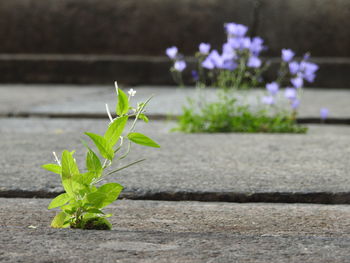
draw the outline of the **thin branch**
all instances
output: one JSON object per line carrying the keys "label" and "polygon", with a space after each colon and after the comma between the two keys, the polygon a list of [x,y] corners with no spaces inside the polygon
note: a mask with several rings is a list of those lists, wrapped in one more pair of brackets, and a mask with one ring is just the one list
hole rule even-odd
{"label": "thin branch", "polygon": [[137,161],[136,161],[127,165],[112,171],[106,174],[106,176],[110,175],[124,169],[136,164],[146,160],[147,159],[142,159]]}

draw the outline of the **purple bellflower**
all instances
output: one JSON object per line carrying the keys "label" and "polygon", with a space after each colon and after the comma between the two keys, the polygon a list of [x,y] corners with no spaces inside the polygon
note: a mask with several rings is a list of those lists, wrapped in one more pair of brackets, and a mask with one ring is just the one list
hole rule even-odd
{"label": "purple bellflower", "polygon": [[241,38],[232,37],[228,38],[228,43],[233,49],[237,50],[241,48],[241,46],[242,38]]}
{"label": "purple bellflower", "polygon": [[271,105],[275,103],[274,97],[270,96],[266,96],[262,97],[262,103],[269,105]]}
{"label": "purple bellflower", "polygon": [[241,38],[240,41],[241,43],[240,48],[243,49],[250,49],[251,45],[251,39],[248,37],[243,37],[245,38]]}
{"label": "purple bellflower", "polygon": [[225,69],[232,71],[237,68],[237,63],[236,63],[232,60],[225,60],[223,64],[222,68]]}
{"label": "purple bellflower", "polygon": [[198,81],[199,79],[199,75],[197,71],[196,70],[192,70],[191,73],[192,77],[194,81]]}
{"label": "purple bellflower", "polygon": [[320,111],[320,116],[322,120],[323,120],[327,119],[329,112],[330,111],[326,108],[321,108]]}
{"label": "purple bellflower", "polygon": [[291,105],[292,109],[296,110],[299,106],[300,105],[300,101],[299,100],[295,98],[295,100],[294,98],[291,102]]}
{"label": "purple bellflower", "polygon": [[175,61],[174,66],[175,70],[180,71],[178,72],[182,72],[186,67],[186,62],[182,60],[177,60],[179,61]]}
{"label": "purple bellflower", "polygon": [[202,62],[201,66],[204,68],[211,70],[215,68],[215,64],[214,63],[210,57],[208,57]]}
{"label": "purple bellflower", "polygon": [[262,38],[258,37],[254,37],[251,41],[250,48],[251,53],[256,56],[258,56],[259,55],[261,51],[263,51],[265,47],[263,46],[263,42],[264,42]]}
{"label": "purple bellflower", "polygon": [[291,49],[282,49],[282,60],[285,62],[290,62],[293,58],[295,54]]}
{"label": "purple bellflower", "polygon": [[201,43],[199,46],[199,52],[202,54],[208,54],[210,50],[211,46],[210,44],[206,43]]}
{"label": "purple bellflower", "polygon": [[173,46],[166,49],[166,55],[171,59],[175,59],[177,55],[178,51],[177,47],[175,46]]}
{"label": "purple bellflower", "polygon": [[248,67],[257,68],[259,68],[260,67],[262,63],[260,59],[259,58],[255,56],[251,56],[248,61],[247,64]]}
{"label": "purple bellflower", "polygon": [[309,60],[310,58],[310,53],[308,52],[304,54],[303,59],[305,61]]}
{"label": "purple bellflower", "polygon": [[309,82],[313,82],[315,78],[316,75],[315,74],[319,67],[315,64],[310,62],[304,61],[303,60],[300,64],[300,70],[302,73],[302,77]]}
{"label": "purple bellflower", "polygon": [[296,99],[296,94],[297,96],[296,89],[292,88],[286,88],[285,91],[285,97],[288,99],[292,100]]}
{"label": "purple bellflower", "polygon": [[292,77],[291,82],[295,88],[299,88],[303,87],[303,78],[299,76],[295,77],[297,78],[293,78]]}
{"label": "purple bellflower", "polygon": [[222,58],[225,60],[231,60],[236,58],[236,52],[229,43],[224,43],[223,46],[222,51],[223,49]]}
{"label": "purple bellflower", "polygon": [[239,37],[241,37],[245,36],[246,32],[248,31],[248,27],[245,26],[240,24],[232,23],[227,23],[226,25],[225,23],[225,28],[228,35]]}
{"label": "purple bellflower", "polygon": [[223,59],[222,58],[218,52],[217,50],[212,50],[205,60],[202,62],[202,66],[205,68],[209,69],[218,68],[222,68],[224,63]]}
{"label": "purple bellflower", "polygon": [[266,86],[266,88],[271,95],[275,95],[277,94],[279,89],[279,85],[275,82],[270,82],[272,83],[267,83]]}
{"label": "purple bellflower", "polygon": [[289,64],[289,70],[292,75],[294,75],[298,73],[299,71],[299,67],[300,69],[299,63],[295,61],[291,62]]}

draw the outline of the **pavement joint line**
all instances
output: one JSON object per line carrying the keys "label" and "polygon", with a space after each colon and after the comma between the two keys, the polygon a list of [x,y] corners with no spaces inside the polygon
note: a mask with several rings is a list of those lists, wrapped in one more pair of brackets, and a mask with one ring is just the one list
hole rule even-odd
{"label": "pavement joint line", "polygon": [[[245,203],[293,203],[316,204],[326,204],[333,205],[350,204],[350,192],[340,192],[336,193],[328,192],[257,192],[253,193],[247,192],[200,192],[178,191],[174,192],[150,191],[144,191],[130,190],[122,192],[119,199],[138,200],[169,201],[189,201],[212,202]],[[53,198],[64,192],[51,192],[43,190],[31,191],[15,189],[13,190],[0,190],[0,198]]]}
{"label": "pavement joint line", "polygon": [[[66,119],[72,119],[76,118],[83,119],[105,119],[107,114],[93,113],[39,113],[19,112],[14,113],[0,113],[0,118],[42,118],[55,119],[59,118]],[[336,124],[343,125],[350,125],[350,118],[340,118],[332,117],[325,120],[315,117],[297,117],[297,123],[302,124],[328,124],[332,125]],[[178,115],[154,114],[148,114],[148,117],[154,120],[177,120]]]}

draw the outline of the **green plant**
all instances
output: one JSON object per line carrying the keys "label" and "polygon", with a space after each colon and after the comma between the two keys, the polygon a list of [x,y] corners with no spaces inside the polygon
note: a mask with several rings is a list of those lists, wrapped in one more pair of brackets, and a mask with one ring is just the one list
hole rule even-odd
{"label": "green plant", "polygon": [[[43,165],[42,167],[47,170],[60,175],[61,181],[65,192],[53,199],[49,205],[48,209],[51,209],[60,207],[62,211],[56,215],[52,221],[51,226],[55,228],[64,228],[66,227],[88,229],[111,229],[111,225],[106,219],[111,214],[105,214],[102,209],[116,200],[124,187],[117,183],[107,183],[100,185],[99,183],[108,176],[140,162],[146,159],[138,160],[113,170],[110,169],[113,164],[123,159],[129,154],[131,143],[135,143],[145,146],[156,147],[160,147],[158,144],[148,137],[140,133],[134,132],[136,123],[140,119],[148,123],[148,119],[145,113],[145,108],[151,97],[145,102],[137,104],[136,108],[130,106],[130,99],[137,93],[132,88],[129,92],[129,97],[116,85],[117,96],[118,98],[116,109],[117,117],[113,119],[106,103],[106,107],[110,123],[104,135],[100,135],[88,132],[84,133],[89,137],[96,147],[103,160],[91,149],[85,141],[81,141],[87,149],[86,160],[86,170],[82,171],[78,168],[77,162],[73,156],[75,151],[71,151],[63,150],[61,160],[54,154],[57,163]],[[130,127],[127,127],[127,122],[133,118]],[[123,135],[126,128],[128,131]]]}
{"label": "green plant", "polygon": [[[310,61],[310,53],[305,53],[302,59],[297,59],[294,52],[290,49],[281,49],[281,62],[274,81],[266,83],[263,78],[265,73],[271,65],[270,61],[261,59],[261,53],[268,48],[261,37],[247,37],[248,27],[240,24],[232,23],[225,23],[225,28],[227,40],[222,46],[222,51],[212,48],[209,43],[200,43],[199,49],[195,54],[196,69],[192,71],[192,78],[197,87],[202,88],[208,86],[216,87],[227,94],[216,102],[207,102],[202,100],[198,103],[191,102],[189,106],[184,106],[182,116],[180,116],[177,130],[185,132],[278,132],[305,133],[307,129],[297,124],[296,119],[304,82],[312,83],[316,77],[316,73],[319,67]],[[185,59],[176,46],[166,48],[166,54],[173,62],[170,70],[175,82],[184,87],[182,75],[187,67]],[[265,94],[260,100],[260,105],[243,105],[241,101],[237,102],[239,96],[235,96],[239,90],[247,90],[265,85],[266,89]],[[277,102],[282,87],[285,87],[284,94],[284,99],[290,106],[290,110],[284,110],[284,107],[280,108]]]}
{"label": "green plant", "polygon": [[204,102],[202,101],[199,103],[193,100],[189,100],[189,105],[183,107],[183,113],[178,119],[178,125],[174,130],[189,133],[208,132],[206,133],[223,132],[238,132],[255,133],[259,132],[280,133],[305,133],[308,129],[295,123],[295,114],[285,111],[280,110],[276,113],[272,114],[265,108],[252,111],[248,105],[239,105],[236,98],[234,96],[230,96],[232,92],[224,91],[219,94],[219,100],[214,102]]}

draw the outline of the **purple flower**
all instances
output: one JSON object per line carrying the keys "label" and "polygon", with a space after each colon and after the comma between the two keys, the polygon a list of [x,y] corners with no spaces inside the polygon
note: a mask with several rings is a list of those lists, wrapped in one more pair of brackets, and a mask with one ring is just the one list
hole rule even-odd
{"label": "purple flower", "polygon": [[206,43],[202,43],[199,45],[199,49],[200,53],[204,54],[208,54],[210,50],[211,46],[210,44]]}
{"label": "purple flower", "polygon": [[237,63],[236,63],[232,60],[226,60],[223,65],[222,68],[225,69],[232,71],[237,68]]}
{"label": "purple flower", "polygon": [[302,72],[302,77],[309,82],[313,82],[315,78],[316,75],[315,74],[319,67],[315,64],[310,62],[304,61],[303,60],[300,64],[300,69]]}
{"label": "purple flower", "polygon": [[217,50],[212,50],[205,60],[202,63],[202,67],[209,69],[212,69],[216,67],[219,68],[223,68],[224,62],[223,58],[220,55]]}
{"label": "purple flower", "polygon": [[264,42],[262,38],[258,37],[254,37],[251,41],[250,48],[251,53],[257,56],[264,48],[263,43]]}
{"label": "purple flower", "polygon": [[228,37],[228,44],[234,49],[240,49],[242,40],[241,39],[241,38],[234,37],[230,37],[229,39]]}
{"label": "purple flower", "polygon": [[276,95],[279,89],[279,85],[275,82],[270,82],[272,83],[267,83],[266,86],[266,88],[270,94],[275,95]]}
{"label": "purple flower", "polygon": [[295,88],[301,88],[303,85],[303,78],[299,76],[298,77],[291,79],[291,82]]}
{"label": "purple flower", "polygon": [[275,97],[269,96],[265,96],[263,97],[262,98],[262,103],[269,105],[271,105],[275,103],[274,98]]}
{"label": "purple flower", "polygon": [[180,71],[178,72],[182,72],[186,67],[186,62],[182,60],[179,60],[175,62],[174,65],[175,70]]}
{"label": "purple flower", "polygon": [[311,83],[315,81],[313,80],[317,77],[316,76],[315,74],[303,74],[304,79]]}
{"label": "purple flower", "polygon": [[300,101],[297,99],[295,99],[291,101],[291,106],[293,110],[294,108],[294,110],[298,108],[300,104]]}
{"label": "purple flower", "polygon": [[261,65],[262,64],[260,59],[259,58],[255,56],[251,56],[248,61],[247,66],[250,67],[255,68],[259,68]]}
{"label": "purple flower", "polygon": [[212,61],[210,57],[207,57],[202,63],[201,65],[203,66],[201,67],[211,70],[215,68],[215,65],[213,61]]}
{"label": "purple flower", "polygon": [[290,62],[293,58],[295,54],[291,49],[282,49],[282,60],[286,62]]}
{"label": "purple flower", "polygon": [[223,49],[222,59],[225,60],[231,60],[235,58],[236,57],[236,53],[235,51],[229,43],[225,43],[224,42],[222,50]]}
{"label": "purple flower", "polygon": [[241,42],[240,48],[243,49],[250,49],[251,45],[251,39],[248,37],[243,37],[245,38],[241,38],[240,42]]}
{"label": "purple flower", "polygon": [[328,117],[329,111],[327,108],[321,108],[320,111],[320,116],[322,120],[324,120]]}
{"label": "purple flower", "polygon": [[299,63],[295,61],[291,62],[289,64],[289,70],[292,75],[294,75],[298,73],[300,66],[299,68]]}
{"label": "purple flower", "polygon": [[308,52],[304,54],[303,59],[305,61],[309,60],[310,58],[310,52],[309,54]]}
{"label": "purple flower", "polygon": [[171,59],[175,59],[178,52],[178,50],[176,46],[172,46],[174,47],[170,47],[166,49],[166,55]]}
{"label": "purple flower", "polygon": [[248,29],[249,28],[245,26],[240,24],[232,23],[227,23],[226,25],[225,23],[225,28],[228,35],[232,35],[240,37],[243,37],[246,33]]}
{"label": "purple flower", "polygon": [[285,97],[288,99],[292,100],[296,99],[296,94],[297,96],[296,89],[292,88],[286,88],[285,91]]}
{"label": "purple flower", "polygon": [[199,79],[199,75],[197,71],[196,70],[192,70],[191,72],[193,80],[196,81],[200,80]]}

